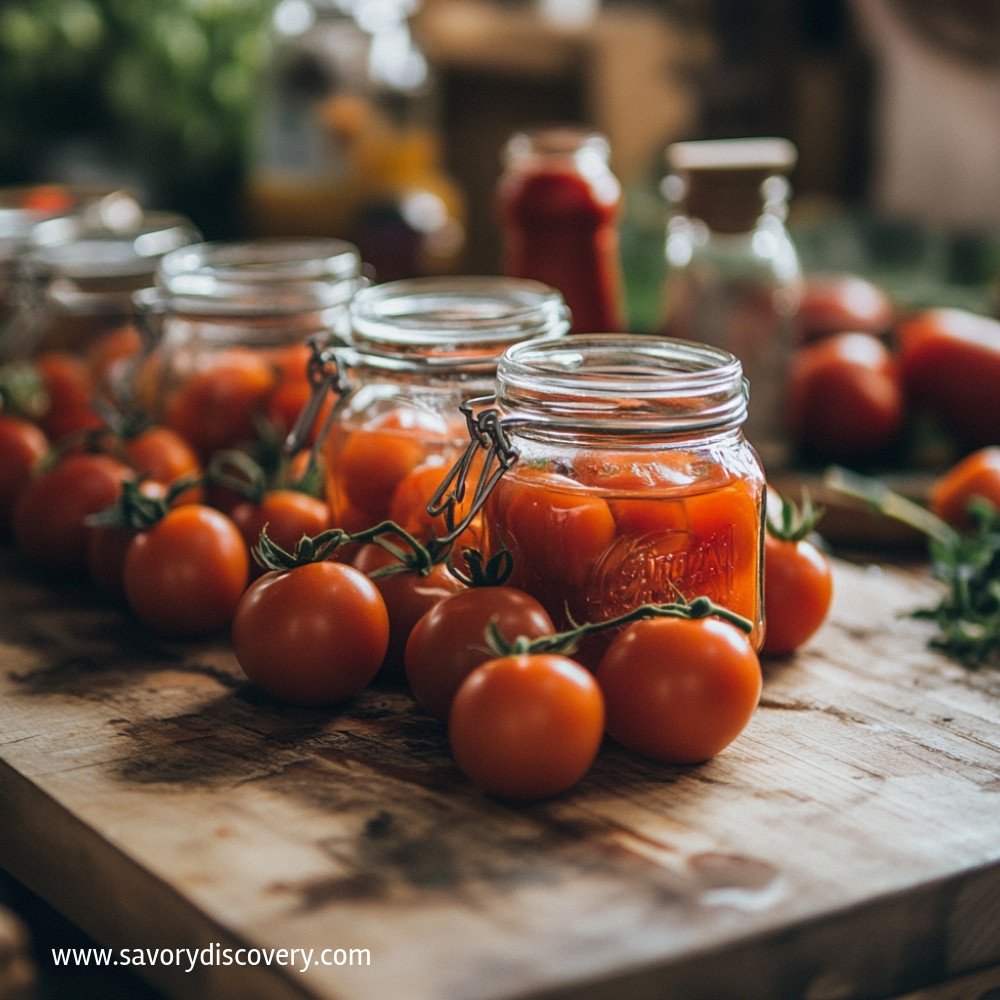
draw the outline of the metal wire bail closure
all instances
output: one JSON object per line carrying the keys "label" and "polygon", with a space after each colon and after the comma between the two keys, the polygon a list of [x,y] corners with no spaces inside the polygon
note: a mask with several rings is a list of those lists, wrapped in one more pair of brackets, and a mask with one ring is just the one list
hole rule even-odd
{"label": "metal wire bail closure", "polygon": [[[439,541],[444,545],[454,542],[469,526],[478,514],[501,477],[518,459],[519,453],[510,440],[504,427],[512,422],[501,417],[498,408],[488,405],[495,402],[496,396],[490,395],[464,400],[459,407],[465,418],[470,437],[470,442],[429,501],[426,510],[431,517],[443,516],[447,534]],[[456,523],[455,511],[465,498],[468,476],[476,453],[481,450],[486,451],[486,459],[475,486],[470,507],[463,517]]]}
{"label": "metal wire bail closure", "polygon": [[[330,393],[341,401],[347,394],[352,386],[348,373],[350,365],[344,356],[346,349],[339,346],[323,346],[320,338],[312,338],[309,343],[311,354],[306,371],[311,388],[310,396],[285,439],[284,449],[287,455],[295,455],[307,444],[326,398]],[[315,438],[315,448],[323,441],[335,416],[336,407],[332,407]]]}

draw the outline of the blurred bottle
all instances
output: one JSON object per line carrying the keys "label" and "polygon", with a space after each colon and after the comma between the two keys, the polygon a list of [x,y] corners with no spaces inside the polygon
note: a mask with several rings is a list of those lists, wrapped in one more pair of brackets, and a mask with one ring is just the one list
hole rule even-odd
{"label": "blurred bottle", "polygon": [[666,235],[663,332],[670,336],[706,343],[729,351],[740,359],[751,390],[746,432],[769,473],[787,463],[790,451],[785,423],[786,376],[795,339],[795,324],[801,293],[801,271],[797,253],[785,225],[790,187],[786,175],[798,159],[794,145],[784,139],[757,138],[680,142],[667,147],[668,170],[663,190],[671,206]]}
{"label": "blurred bottle", "polygon": [[259,137],[247,187],[247,227],[253,236],[341,237],[355,244],[379,280],[454,272],[459,268],[465,241],[465,206],[462,194],[442,166],[431,73],[408,25],[418,0],[280,0],[273,16],[274,57],[258,125]]}
{"label": "blurred bottle", "polygon": [[603,135],[584,129],[567,126],[540,128],[515,134],[507,144],[505,169],[498,184],[497,205],[503,238],[503,271],[508,276],[538,280],[559,290],[571,311],[573,333],[618,332],[625,330],[624,293],[620,258],[618,225],[621,211],[621,186],[609,167],[609,146]]}

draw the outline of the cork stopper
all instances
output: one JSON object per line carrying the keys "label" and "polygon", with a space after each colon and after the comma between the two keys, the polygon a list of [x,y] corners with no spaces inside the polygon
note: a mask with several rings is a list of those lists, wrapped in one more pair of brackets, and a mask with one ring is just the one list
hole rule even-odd
{"label": "cork stopper", "polygon": [[785,176],[797,162],[797,150],[789,140],[778,138],[747,138],[677,142],[668,147],[666,157],[668,166],[683,188],[682,199],[686,213],[703,221],[714,231],[722,233],[748,232],[753,229],[759,216],[774,203],[784,203],[789,190]]}

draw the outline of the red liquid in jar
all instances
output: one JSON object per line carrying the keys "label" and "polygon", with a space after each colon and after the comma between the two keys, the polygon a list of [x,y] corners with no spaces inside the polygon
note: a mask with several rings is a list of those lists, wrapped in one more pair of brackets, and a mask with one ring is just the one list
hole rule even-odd
{"label": "red liquid in jar", "polygon": [[[552,472],[515,466],[499,482],[487,505],[486,528],[490,552],[505,546],[513,555],[514,569],[510,584],[525,590],[541,601],[560,629],[576,622],[607,620],[643,604],[706,596],[755,623],[751,639],[758,647],[763,637],[761,626],[760,558],[762,531],[760,483],[723,474],[696,482],[686,480],[682,466],[672,466],[673,459],[661,463],[657,470],[625,471],[602,477],[599,465],[587,485]],[[588,476],[578,467],[573,471],[577,480]]]}
{"label": "red liquid in jar", "polygon": [[508,276],[538,280],[559,289],[571,311],[573,333],[618,332],[625,329],[622,281],[617,229],[621,202],[620,185],[608,168],[584,173],[577,169],[572,158],[561,149],[558,157],[530,154],[522,160],[515,154],[498,186],[498,212],[504,236],[503,270]]}

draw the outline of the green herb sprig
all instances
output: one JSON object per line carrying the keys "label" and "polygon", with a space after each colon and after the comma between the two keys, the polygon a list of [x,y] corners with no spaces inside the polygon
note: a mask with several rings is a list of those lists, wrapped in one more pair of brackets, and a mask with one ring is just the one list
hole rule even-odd
{"label": "green herb sprig", "polygon": [[928,537],[931,576],[946,586],[946,593],[936,606],[914,610],[913,617],[933,621],[938,631],[929,644],[969,668],[978,668],[988,663],[1000,664],[1000,512],[988,501],[977,497],[970,504],[971,529],[961,533],[922,506],[895,493],[878,481],[835,466],[826,473],[825,484],[837,492],[866,502],[877,511],[911,526]]}

